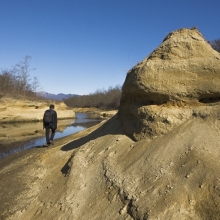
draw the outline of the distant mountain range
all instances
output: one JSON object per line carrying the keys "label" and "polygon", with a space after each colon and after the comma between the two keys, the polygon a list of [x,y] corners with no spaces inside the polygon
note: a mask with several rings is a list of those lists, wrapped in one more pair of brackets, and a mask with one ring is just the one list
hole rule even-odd
{"label": "distant mountain range", "polygon": [[36,92],[37,96],[41,96],[47,99],[57,100],[61,100],[66,99],[70,97],[76,96],[80,96],[76,94],[66,94],[60,93],[58,94],[48,93],[44,91],[38,91],[40,92]]}

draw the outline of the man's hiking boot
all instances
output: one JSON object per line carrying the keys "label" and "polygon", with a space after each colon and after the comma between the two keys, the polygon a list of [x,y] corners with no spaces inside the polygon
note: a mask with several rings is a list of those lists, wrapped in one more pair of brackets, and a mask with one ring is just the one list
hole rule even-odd
{"label": "man's hiking boot", "polygon": [[51,146],[49,145],[54,145],[54,142],[52,141],[47,142],[44,146],[47,147]]}

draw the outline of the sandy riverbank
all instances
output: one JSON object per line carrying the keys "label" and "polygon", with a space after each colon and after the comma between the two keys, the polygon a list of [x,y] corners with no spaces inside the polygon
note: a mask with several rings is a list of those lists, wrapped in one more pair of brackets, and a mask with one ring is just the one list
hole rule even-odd
{"label": "sandy riverbank", "polygon": [[199,118],[192,118],[168,134],[151,140],[145,139],[135,142],[125,135],[122,129],[121,124],[116,115],[108,120],[86,130],[56,141],[55,145],[48,148],[34,148],[0,160],[0,176],[1,180],[0,185],[0,201],[0,215],[2,219],[30,220],[55,219],[113,219],[117,220],[148,219],[159,217],[159,219],[217,219],[220,215],[218,207],[219,201],[218,191],[220,186],[218,171],[220,167],[216,163],[219,153],[218,143],[220,142],[218,133],[220,129],[220,121],[211,116],[205,119]]}
{"label": "sandy riverbank", "polygon": [[[35,122],[27,121],[24,123],[20,121],[16,122],[9,121],[8,123],[0,123],[0,147],[7,147],[7,145],[16,144],[16,142],[22,142],[31,139],[45,136],[45,130],[43,129],[43,125],[42,121]],[[104,111],[97,109],[90,109],[76,108],[71,110],[71,112],[74,112],[74,116],[72,119],[76,118],[76,116],[75,112],[88,113],[88,112],[92,113],[95,117],[104,119],[107,118],[111,117],[116,114],[117,110],[108,111]],[[60,118],[62,119],[58,119],[58,127],[57,131],[61,132],[66,128],[66,124],[68,120],[64,118]]]}
{"label": "sandy riverbank", "polygon": [[[58,193],[64,186],[67,179],[65,177],[67,170],[67,163],[75,148],[77,150],[81,144],[85,143],[84,137],[85,137],[99,127],[103,122],[101,124],[61,139],[55,140],[55,144],[47,148],[32,148],[7,157],[0,160],[0,178],[6,181],[0,181],[0,188],[5,190],[0,190],[0,219],[29,219],[29,217],[21,217],[22,214],[29,206],[38,196],[42,197],[44,189],[48,189],[52,182],[58,182],[55,187]],[[68,148],[74,140],[77,142],[76,146],[68,150],[62,150],[63,147]],[[55,199],[52,195],[48,195],[44,198],[52,196],[51,199]],[[48,206],[45,202],[45,207]],[[47,177],[49,173],[50,178]]]}
{"label": "sandy riverbank", "polygon": [[[37,101],[31,100],[17,99],[9,97],[4,97],[0,98],[0,124],[8,123],[23,122],[38,121],[42,121],[44,112],[49,108],[49,105],[53,102],[51,101]],[[55,111],[56,109],[58,115],[58,119],[75,118],[75,112],[71,109],[67,107],[65,103],[61,102],[55,104]]]}

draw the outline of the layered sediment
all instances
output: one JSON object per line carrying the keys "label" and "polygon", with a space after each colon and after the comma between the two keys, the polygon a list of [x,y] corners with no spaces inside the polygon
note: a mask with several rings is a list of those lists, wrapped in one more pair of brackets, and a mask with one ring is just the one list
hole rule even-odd
{"label": "layered sediment", "polygon": [[[44,112],[49,108],[50,103],[42,101],[24,100],[20,99],[6,98],[1,98],[0,101],[0,123],[16,122],[35,121],[42,121]],[[67,107],[64,102],[60,102],[55,104],[55,110],[57,111],[58,119],[73,118],[75,118],[75,112]]]}
{"label": "layered sediment", "polygon": [[153,138],[157,136],[165,134],[192,116],[203,114],[204,115],[216,114],[220,111],[219,106],[211,107],[210,104],[217,103],[220,99],[220,54],[212,48],[197,29],[180,29],[169,34],[163,41],[161,45],[141,62],[129,71],[123,86],[119,113],[127,134],[137,140],[144,138]]}

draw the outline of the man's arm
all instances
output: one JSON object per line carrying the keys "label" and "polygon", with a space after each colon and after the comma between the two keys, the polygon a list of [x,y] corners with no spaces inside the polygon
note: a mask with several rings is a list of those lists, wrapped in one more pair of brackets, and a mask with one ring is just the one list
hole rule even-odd
{"label": "man's arm", "polygon": [[54,113],[54,128],[57,129],[57,114],[55,110]]}
{"label": "man's arm", "polygon": [[43,119],[43,130],[45,127],[44,117],[45,113],[44,112]]}

